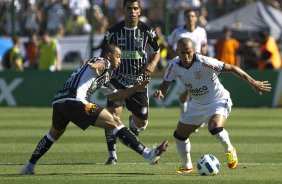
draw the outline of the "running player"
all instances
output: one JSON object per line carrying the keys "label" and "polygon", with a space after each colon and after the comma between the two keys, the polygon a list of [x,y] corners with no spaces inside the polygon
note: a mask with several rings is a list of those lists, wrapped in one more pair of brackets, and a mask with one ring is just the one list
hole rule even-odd
{"label": "running player", "polygon": [[[188,9],[184,11],[184,13],[185,25],[183,26],[178,27],[172,31],[172,32],[168,37],[168,44],[169,42],[168,52],[172,58],[176,56],[176,46],[179,39],[184,38],[189,38],[193,41],[195,48],[195,52],[200,54],[207,55],[207,34],[205,30],[206,29],[200,28],[202,27],[197,26],[198,18],[196,10],[192,9]],[[183,113],[187,108],[187,100],[189,97],[187,91],[183,86],[179,80],[177,80],[177,85],[179,97],[180,107],[181,113]]]}
{"label": "running player", "polygon": [[163,98],[171,82],[179,78],[186,87],[191,95],[187,110],[181,115],[181,116],[174,134],[176,144],[176,148],[182,165],[177,172],[180,173],[190,173],[194,171],[190,154],[191,147],[189,137],[193,131],[200,127],[204,123],[208,123],[208,131],[223,145],[225,153],[227,157],[228,167],[232,169],[237,166],[238,160],[236,150],[231,143],[228,132],[223,128],[229,114],[230,115],[232,103],[229,92],[225,89],[218,79],[218,75],[222,72],[231,72],[233,73],[245,81],[256,91],[261,95],[263,91],[271,91],[271,84],[267,81],[259,81],[255,80],[237,66],[231,65],[210,57],[208,57],[195,53],[194,45],[192,40],[188,38],[182,38],[178,41],[177,48],[178,57],[173,58],[170,62],[164,76],[164,80],[154,94],[155,98]]}
{"label": "running player", "polygon": [[159,159],[161,154],[165,151],[168,144],[167,139],[159,146],[153,149],[149,149],[139,142],[135,135],[128,129],[124,126],[118,117],[112,115],[108,110],[104,109],[95,103],[91,103],[87,100],[90,95],[100,88],[103,93],[110,99],[117,100],[130,96],[139,90],[144,88],[148,84],[149,80],[144,80],[137,83],[132,87],[122,91],[118,91],[110,84],[109,79],[108,70],[117,68],[120,64],[121,50],[116,45],[110,44],[106,44],[102,50],[101,57],[92,58],[72,74],[70,78],[66,81],[61,90],[59,90],[55,96],[54,95],[52,125],[50,131],[40,140],[33,153],[29,161],[25,165],[19,173],[23,175],[35,174],[35,166],[39,159],[49,150],[53,143],[59,139],[66,129],[66,128],[70,121],[83,130],[87,129],[90,125],[99,127],[101,128],[113,130],[113,134],[119,138],[123,144],[129,147],[145,158],[146,161],[151,164],[155,164]]}
{"label": "running player", "polygon": [[[160,59],[159,47],[157,43],[157,37],[154,29],[149,27],[138,19],[141,13],[141,7],[140,0],[124,0],[123,4],[125,19],[114,26],[105,33],[104,43],[115,43],[121,48],[122,54],[121,63],[119,67],[112,72],[111,79],[111,83],[118,89],[126,89],[132,86],[148,77],[149,78],[154,71]],[[114,101],[109,99],[107,104],[110,112],[114,113],[119,117],[121,116],[124,104],[131,113],[132,113],[129,118],[129,125],[132,131],[138,136],[140,131],[142,131],[146,129],[148,122],[148,108],[149,104],[147,87],[138,91],[124,101]],[[108,149],[109,157],[106,163],[108,165],[116,164],[117,160],[116,145],[116,139],[111,130],[106,130],[105,133]],[[153,52],[150,57],[150,61],[147,60],[147,55],[146,50],[147,45],[151,45]]]}

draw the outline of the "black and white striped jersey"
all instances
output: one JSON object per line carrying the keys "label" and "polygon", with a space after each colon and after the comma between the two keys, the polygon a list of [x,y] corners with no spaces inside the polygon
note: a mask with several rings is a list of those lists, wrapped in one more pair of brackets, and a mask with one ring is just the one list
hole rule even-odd
{"label": "black and white striped jersey", "polygon": [[[116,92],[117,90],[110,84],[109,79],[109,75],[108,71],[110,67],[110,62],[107,60],[103,58],[99,57],[94,57],[86,62],[86,64],[83,65],[75,71],[72,74],[66,81],[61,89],[56,93],[54,97],[53,104],[59,102],[61,102],[67,100],[81,101],[85,104],[89,103],[88,101],[88,97],[92,94],[99,88],[104,95],[108,95]],[[95,70],[92,69],[87,63],[89,63],[90,62],[94,63],[97,62],[102,62],[104,65],[104,69],[100,75],[97,74]]]}
{"label": "black and white striped jersey", "polygon": [[148,61],[147,62],[147,57],[146,48],[148,43],[151,46],[154,52],[159,52],[159,46],[157,42],[157,36],[154,29],[149,27],[143,22],[139,21],[137,27],[131,28],[125,27],[124,20],[107,31],[104,38],[104,43],[113,43],[117,45],[121,48],[122,52],[121,64],[117,69],[113,71],[111,77],[118,80],[119,83],[126,87],[131,87],[139,81],[143,80],[143,73]]}

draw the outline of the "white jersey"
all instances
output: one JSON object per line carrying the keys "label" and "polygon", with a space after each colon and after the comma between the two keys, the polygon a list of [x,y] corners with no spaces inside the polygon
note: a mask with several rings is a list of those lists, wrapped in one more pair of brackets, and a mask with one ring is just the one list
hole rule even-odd
{"label": "white jersey", "polygon": [[201,105],[205,105],[221,100],[230,98],[230,94],[223,86],[219,81],[218,76],[221,72],[224,66],[224,63],[216,59],[204,56],[199,54],[195,54],[193,58],[192,65],[188,68],[182,67],[179,57],[176,57],[170,61],[168,68],[167,68],[164,76],[164,80],[170,82],[175,81],[178,77],[182,83],[186,86],[190,95],[191,101]]}
{"label": "white jersey", "polygon": [[177,42],[182,38],[190,38],[193,42],[196,54],[197,53],[201,53],[201,47],[203,44],[207,44],[207,35],[206,30],[200,27],[196,27],[196,28],[194,31],[190,32],[184,27],[186,26],[182,26],[173,30],[173,31],[168,37],[168,41],[169,45],[173,47],[174,50],[176,50]]}
{"label": "white jersey", "polygon": [[[88,101],[88,97],[92,94],[98,89],[106,96],[113,93],[117,92],[117,89],[113,87],[114,86],[110,84],[108,71],[110,67],[110,62],[107,60],[103,58],[99,57],[94,57],[86,62],[86,63],[74,72],[73,73],[70,77],[64,84],[62,88],[58,91],[54,97],[53,104],[59,102],[61,102],[67,100],[81,101],[85,104],[89,103]],[[100,62],[104,64],[104,69],[99,76],[96,72],[97,71],[93,70],[87,63],[89,62],[93,63],[97,62]]]}

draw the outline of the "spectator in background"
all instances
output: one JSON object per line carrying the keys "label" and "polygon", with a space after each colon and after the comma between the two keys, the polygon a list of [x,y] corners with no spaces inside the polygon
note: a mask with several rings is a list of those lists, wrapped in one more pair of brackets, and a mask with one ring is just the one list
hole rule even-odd
{"label": "spectator in background", "polygon": [[85,16],[81,15],[81,13],[79,9],[76,9],[73,13],[72,11],[72,15],[68,20],[66,26],[66,34],[85,34],[90,32],[91,31],[91,27],[88,22],[88,21]]}
{"label": "spectator in background", "polygon": [[23,64],[23,60],[22,56],[20,52],[20,46],[21,42],[20,38],[16,37],[15,37],[11,40],[13,40],[13,44],[14,44],[10,52],[9,53],[9,59],[11,68],[9,69],[19,71],[21,72],[24,71]]}
{"label": "spectator in background", "polygon": [[232,35],[232,31],[230,28],[226,27],[224,27],[223,32],[223,38],[220,39],[216,42],[215,47],[215,58],[226,63],[238,66],[239,68],[240,66],[240,58],[238,54],[237,55],[237,50],[239,47],[240,43],[235,39],[231,37]]}
{"label": "spectator in background", "polygon": [[199,0],[177,0],[175,6],[177,13],[178,11],[177,16],[177,26],[181,26],[186,23],[185,22],[183,18],[183,16],[184,12],[188,9],[199,9],[201,5],[201,1]]}
{"label": "spectator in background", "polygon": [[23,30],[26,35],[32,35],[32,33],[38,33],[39,31],[39,15],[37,11],[37,7],[36,7],[35,3],[31,3],[29,0],[28,5],[28,7],[26,11],[23,15],[24,23]]}
{"label": "spectator in background", "polygon": [[258,69],[262,70],[265,69],[273,68],[274,69],[280,69],[281,67],[281,57],[278,45],[274,38],[271,35],[270,36],[268,31],[262,31],[264,32],[260,32],[260,37],[259,41],[260,47],[260,60],[258,63]]}
{"label": "spectator in background", "polygon": [[28,69],[32,69],[33,70],[38,68],[37,62],[37,58],[39,50],[38,42],[38,38],[37,34],[32,34],[29,38],[28,42],[27,42],[24,44],[26,53],[26,57],[28,62]]}
{"label": "spectator in background", "polygon": [[281,68],[281,57],[278,45],[275,39],[270,35],[269,36],[269,31],[261,31],[259,34],[259,41],[257,42],[250,41],[245,44],[250,47],[256,48],[259,50],[257,56],[257,67],[259,70],[270,69],[277,69],[277,70]]}
{"label": "spectator in background", "polygon": [[51,38],[48,32],[44,32],[42,35],[42,39],[40,44],[39,45],[38,65],[38,69],[44,71],[48,71],[48,70],[52,72],[61,70],[61,61],[60,50],[57,40]]}
{"label": "spectator in background", "polygon": [[45,3],[48,5],[45,5],[45,15],[47,19],[47,31],[52,35],[56,34],[57,31],[60,26],[64,24],[63,20],[65,19],[66,13],[64,10],[62,5],[60,1],[58,0],[50,0],[48,4],[48,2]]}
{"label": "spectator in background", "polygon": [[157,25],[155,28],[155,29],[158,39],[157,41],[160,48],[160,57],[161,55],[160,61],[157,66],[157,69],[161,71],[162,71],[167,68],[168,63],[167,59],[168,55],[167,53],[168,43],[164,35],[163,34],[161,25]]}
{"label": "spectator in background", "polygon": [[201,7],[199,11],[198,22],[198,26],[203,27],[201,28],[205,28],[205,26],[206,26],[208,22],[207,18],[208,16],[208,12],[206,7]]}

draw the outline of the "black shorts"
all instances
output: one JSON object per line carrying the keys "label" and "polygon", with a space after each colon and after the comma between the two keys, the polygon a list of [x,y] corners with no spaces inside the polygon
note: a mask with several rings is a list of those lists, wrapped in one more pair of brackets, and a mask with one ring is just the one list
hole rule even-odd
{"label": "black shorts", "polygon": [[[148,118],[148,108],[149,104],[148,99],[147,90],[142,90],[142,91],[134,93],[133,95],[128,98],[125,99],[125,104],[128,110],[130,111],[139,118],[143,120],[147,120]],[[113,101],[110,99],[108,99],[107,102],[107,107],[111,107],[111,108],[115,107],[116,108],[121,106],[124,104],[122,104],[118,101]],[[119,83],[116,79],[111,79],[111,84],[117,89],[126,89],[126,87],[125,87]]]}
{"label": "black shorts", "polygon": [[97,107],[94,113],[91,115],[86,114],[85,109],[85,104],[79,101],[74,101],[68,100],[62,103],[57,103],[53,104],[53,109],[52,124],[55,129],[60,130],[65,129],[69,123],[69,122],[73,122],[75,125],[84,130],[88,128],[90,125],[94,125],[100,113],[103,109],[99,105],[95,104]]}

